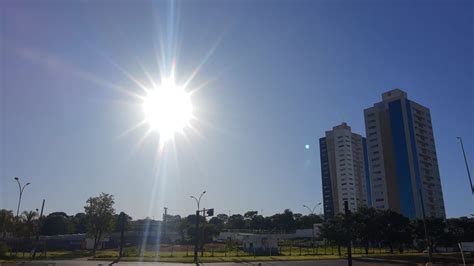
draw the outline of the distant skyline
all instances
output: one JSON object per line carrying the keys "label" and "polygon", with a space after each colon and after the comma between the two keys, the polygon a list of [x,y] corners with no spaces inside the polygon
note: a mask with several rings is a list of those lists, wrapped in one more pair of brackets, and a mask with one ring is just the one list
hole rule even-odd
{"label": "distant skyline", "polygon": [[[430,108],[447,217],[467,216],[473,212],[473,200],[457,135],[462,137],[471,168],[474,157],[474,49],[474,3],[470,1],[254,1],[204,1],[200,2],[146,1],[89,2],[77,1],[8,1],[0,1],[0,208],[16,210],[18,191],[14,176],[31,183],[23,195],[22,210],[40,209],[42,199],[46,199],[45,212],[63,211],[71,215],[82,211],[88,197],[104,192],[115,195],[117,212],[124,211],[136,219],[147,217],[159,219],[166,205],[169,214],[189,215],[195,210],[195,202],[188,197],[206,191],[201,206],[226,214],[255,210],[270,215],[288,208],[294,212],[309,213],[302,205],[313,206],[322,201],[321,177],[318,139],[335,125],[346,121],[355,133],[365,135],[363,110],[381,99],[381,93],[394,88],[404,89],[410,99]],[[170,63],[176,54],[177,80],[183,84],[195,69],[200,69],[188,89],[204,86],[192,95],[194,111],[193,129],[185,129],[185,136],[177,136],[174,145],[167,145],[162,156],[157,157],[158,134],[146,135],[147,125],[129,130],[144,118],[139,101],[132,95],[142,93],[136,81],[150,87],[149,75],[156,81],[167,68],[159,68],[158,62]]]}

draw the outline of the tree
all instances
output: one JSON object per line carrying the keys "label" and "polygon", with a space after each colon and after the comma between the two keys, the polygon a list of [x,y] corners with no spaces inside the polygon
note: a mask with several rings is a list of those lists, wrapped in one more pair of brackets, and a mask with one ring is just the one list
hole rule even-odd
{"label": "tree", "polygon": [[167,231],[167,232],[176,231],[178,230],[178,226],[181,221],[182,220],[180,215],[171,215],[167,214],[166,216],[163,216],[163,220],[164,222],[166,217],[166,226],[164,223],[164,226],[167,227],[163,229]]}
{"label": "tree", "polygon": [[424,224],[423,220],[418,220],[412,221],[412,225],[413,233],[414,238],[419,240],[419,249],[423,250],[429,246],[433,249],[437,246],[447,246],[455,244],[452,237],[453,235],[450,230],[446,231],[447,227],[445,220],[440,218],[426,218],[426,227],[429,239],[429,243],[427,243],[424,228]]}
{"label": "tree", "polygon": [[262,229],[264,220],[263,216],[259,215],[258,216],[258,211],[247,211],[244,215],[244,217],[245,227],[252,230],[258,230]]}
{"label": "tree", "polygon": [[293,212],[289,209],[285,209],[283,213],[276,214],[270,217],[273,225],[273,228],[280,230],[282,230],[288,233],[292,231],[296,228],[296,223],[293,216]]}
{"label": "tree", "polygon": [[380,232],[383,239],[390,248],[390,253],[393,253],[394,246],[398,246],[401,251],[404,244],[410,243],[411,239],[411,235],[410,224],[409,219],[398,213],[392,210],[383,210],[378,217],[378,223],[382,225]]}
{"label": "tree", "polygon": [[347,244],[347,228],[345,225],[345,220],[343,215],[339,213],[332,219],[322,224],[320,228],[320,234],[322,238],[326,239],[329,243],[337,245],[338,249],[338,255],[341,256],[341,246]]}
{"label": "tree", "polygon": [[312,228],[314,224],[319,224],[324,222],[322,218],[319,215],[313,214],[298,216],[295,213],[295,219],[296,227],[299,229],[305,229]]}
{"label": "tree", "polygon": [[263,216],[261,215],[255,215],[250,222],[250,228],[254,230],[262,230],[265,226],[265,220]]}
{"label": "tree", "polygon": [[73,219],[68,216],[62,212],[55,212],[50,214],[42,219],[43,224],[42,225],[42,230],[41,230],[43,235],[56,235],[69,234],[74,232],[75,228]]}
{"label": "tree", "polygon": [[258,211],[248,211],[244,214],[244,218],[245,220],[249,220],[253,219],[257,214],[258,216]]}
{"label": "tree", "polygon": [[203,247],[205,243],[210,243],[213,241],[213,237],[218,235],[219,232],[215,226],[211,224],[203,224],[200,228],[202,231],[203,238],[201,242],[201,243]]}
{"label": "tree", "polygon": [[224,225],[222,221],[221,219],[220,221],[220,219],[216,217],[212,217],[209,221],[209,224],[211,224],[215,226],[217,230],[221,231]]}
{"label": "tree", "polygon": [[177,229],[181,237],[181,239],[184,243],[186,241],[185,237],[187,233],[189,228],[196,225],[191,224],[187,219],[181,219],[181,220],[177,225]]}
{"label": "tree", "polygon": [[[201,223],[199,227],[199,233],[198,231],[200,241],[199,242],[199,250],[200,248],[202,254],[204,246],[204,245],[213,241],[213,236],[215,236],[219,233],[217,229],[213,224]],[[197,240],[195,239],[196,233],[196,227],[194,226],[189,226],[187,232],[190,237],[191,235],[191,240],[193,244]]]}
{"label": "tree", "polygon": [[[196,215],[194,214],[190,214],[192,215],[189,215],[184,219],[188,222],[194,226],[196,223]],[[206,219],[201,214],[199,217],[199,222],[200,224],[205,223],[206,223]]]}
{"label": "tree", "polygon": [[35,234],[39,228],[37,223],[38,213],[34,211],[25,211],[21,214],[20,218],[20,222],[18,225],[18,229],[19,235],[23,236],[24,240],[23,240],[25,245],[28,245],[31,239],[31,236]]}
{"label": "tree", "polygon": [[229,216],[225,214],[217,214],[216,217],[217,218],[222,221],[222,224],[225,225],[227,223]]}
{"label": "tree", "polygon": [[274,216],[268,216],[264,217],[262,229],[269,230],[273,230],[275,227],[273,223],[273,219],[271,218]]}
{"label": "tree", "polygon": [[86,233],[87,231],[87,217],[85,213],[77,213],[72,220],[74,225],[74,233]]}
{"label": "tree", "polygon": [[[121,232],[122,228],[121,219],[124,218],[124,231],[126,231],[130,229],[131,225],[132,217],[123,212],[119,213],[121,214],[115,214],[114,216],[115,224],[114,222],[113,232]],[[122,218],[121,216],[122,214]]]}
{"label": "tree", "polygon": [[87,230],[88,234],[94,238],[93,254],[95,254],[98,244],[106,233],[110,232],[113,228],[114,224],[114,218],[115,210],[113,206],[114,204],[114,199],[113,195],[102,193],[98,196],[89,198],[85,207],[84,207],[87,220]]}
{"label": "tree", "polygon": [[21,216],[22,227],[23,237],[28,238],[35,233],[38,227],[36,221],[36,220],[38,216],[37,212],[33,211],[24,211]]}
{"label": "tree", "polygon": [[2,240],[5,240],[7,231],[8,232],[12,232],[13,231],[14,221],[14,216],[12,211],[11,210],[1,209],[0,212],[0,232],[2,236]]}
{"label": "tree", "polygon": [[455,244],[459,242],[468,242],[473,240],[474,238],[474,218],[462,217],[455,219],[448,219],[448,223],[449,227],[448,230],[452,236],[452,240],[454,244]]}
{"label": "tree", "polygon": [[365,248],[365,253],[368,254],[369,248],[370,243],[375,243],[380,237],[380,233],[382,230],[383,224],[378,223],[379,219],[379,213],[375,208],[361,207],[357,212],[353,214],[354,224],[353,230],[354,234],[354,237],[358,239]]}
{"label": "tree", "polygon": [[242,215],[238,214],[232,214],[228,219],[227,224],[227,228],[232,229],[243,229],[245,226],[244,218]]}

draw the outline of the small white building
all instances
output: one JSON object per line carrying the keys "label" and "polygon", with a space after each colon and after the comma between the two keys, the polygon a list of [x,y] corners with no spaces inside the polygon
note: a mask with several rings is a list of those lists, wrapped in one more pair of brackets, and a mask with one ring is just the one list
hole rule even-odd
{"label": "small white building", "polygon": [[[88,250],[92,250],[94,247],[94,238],[86,238],[85,241],[85,248]],[[99,250],[105,247],[106,244],[109,240],[109,238],[102,238],[100,242],[97,245],[97,249]]]}
{"label": "small white building", "polygon": [[267,234],[246,234],[242,236],[242,242],[244,251],[251,253],[255,255],[279,255],[278,244],[278,240],[277,235]]}
{"label": "small white building", "polygon": [[239,234],[241,234],[242,233],[234,232],[220,232],[218,236],[217,236],[215,240],[218,241],[222,242],[228,240],[237,240]]}
{"label": "small white building", "polygon": [[460,242],[460,247],[461,247],[463,252],[474,252],[474,242],[462,242],[461,244]]}
{"label": "small white building", "polygon": [[278,241],[281,240],[293,239],[306,238],[317,238],[320,234],[320,228],[321,224],[314,224],[313,228],[307,229],[299,229],[294,232],[296,233],[288,234],[263,234],[241,233],[237,231],[227,232],[220,232],[218,236],[216,237],[216,241],[220,241],[222,242],[228,240],[238,241],[242,242],[244,251],[257,255],[276,255],[279,253],[278,246]]}

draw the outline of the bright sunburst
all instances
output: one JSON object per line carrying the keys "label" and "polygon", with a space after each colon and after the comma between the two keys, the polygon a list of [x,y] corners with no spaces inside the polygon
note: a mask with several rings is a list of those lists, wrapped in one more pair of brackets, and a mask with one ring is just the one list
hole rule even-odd
{"label": "bright sunburst", "polygon": [[184,86],[178,86],[173,78],[163,78],[160,84],[153,88],[147,90],[147,94],[144,98],[142,105],[145,117],[145,121],[149,124],[151,130],[159,132],[160,138],[160,142],[164,142],[173,138],[176,133],[182,132],[185,127],[189,126],[190,119],[192,118],[192,105],[189,93],[186,92]]}

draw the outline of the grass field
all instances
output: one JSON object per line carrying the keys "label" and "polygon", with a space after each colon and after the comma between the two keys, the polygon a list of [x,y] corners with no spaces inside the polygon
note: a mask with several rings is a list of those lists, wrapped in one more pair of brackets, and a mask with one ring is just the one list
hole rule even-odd
{"label": "grass field", "polygon": [[[275,256],[254,256],[251,254],[233,251],[225,253],[221,251],[205,252],[204,255],[199,257],[202,262],[235,262],[264,261],[286,261],[309,260],[317,260],[338,259],[346,257],[344,253],[338,256],[336,247],[334,255],[329,253],[325,255],[323,250],[308,249],[302,251],[300,256],[299,248],[293,248],[291,256],[288,251],[282,250],[283,255]],[[102,250],[97,252],[95,257],[92,257],[92,253],[87,251],[50,251],[45,253],[37,253],[36,259],[41,260],[73,259],[84,258],[95,260],[113,260],[118,257],[118,250]],[[169,251],[165,250],[160,252],[152,251],[145,251],[142,257],[134,253],[120,259],[124,261],[149,261],[172,262],[193,262],[193,253],[190,249],[188,252],[184,251]],[[12,260],[31,260],[31,253],[18,253],[16,257],[11,253]],[[354,258],[366,256],[364,254],[353,254]],[[383,254],[371,254],[371,256],[386,256],[388,253]],[[425,254],[413,253],[409,255],[418,256],[425,256]],[[320,252],[317,255],[312,253],[314,251]],[[405,256],[408,254],[402,254]]]}
{"label": "grass field", "polygon": [[[227,252],[219,246],[211,246],[205,250],[203,256],[199,253],[201,262],[240,262],[263,261],[287,261],[310,260],[317,260],[340,259],[346,257],[346,248],[341,247],[341,256],[338,256],[337,247],[317,247],[313,248],[285,247],[280,247],[281,255],[255,256],[251,254],[240,251],[234,250]],[[162,246],[159,251],[153,250],[147,250],[139,255],[139,250],[135,247],[123,249],[125,255],[120,259],[123,261],[149,261],[172,262],[178,262],[189,263],[193,261],[193,247],[189,246]],[[73,259],[83,258],[93,260],[101,260],[112,261],[118,257],[118,249],[97,251],[95,258],[91,252],[79,250],[77,251],[49,251],[45,253],[37,253],[36,259],[40,260]],[[368,256],[373,257],[399,256],[404,257],[411,256],[421,258],[427,255],[422,253],[417,253],[411,250],[405,252],[401,254],[389,254],[388,250],[380,249],[370,249]],[[31,259],[31,254],[26,252],[24,253],[18,253],[15,258],[13,253],[9,254],[12,260],[18,260],[22,261]],[[353,248],[353,258],[359,258],[366,257],[364,248],[356,248]]]}
{"label": "grass field", "polygon": [[[317,260],[345,259],[345,256],[329,255],[309,255],[261,256],[242,255],[240,256],[224,256],[218,257],[216,256],[200,257],[200,261],[204,263],[217,262],[231,262],[242,263],[260,261],[288,261]],[[47,259],[51,260],[58,259],[63,259],[84,258],[89,260],[104,261],[112,261],[116,259],[117,252],[112,250],[102,251],[97,253],[98,257],[92,258],[88,252],[48,252],[47,257],[39,256],[38,259]],[[166,262],[193,263],[193,257],[180,252],[172,256],[174,257],[161,255],[157,257],[151,252],[146,252],[143,257],[123,257],[121,261]],[[361,254],[354,254],[352,258],[357,259],[372,258],[376,257],[391,260],[421,263],[425,263],[427,259],[427,254],[419,253],[411,253],[409,254],[372,254],[368,256]],[[460,254],[437,254],[435,255],[438,262],[451,263],[460,263]],[[19,257],[12,260],[21,261],[29,260],[29,256],[25,252],[25,258]],[[471,264],[474,260],[468,257],[467,262]]]}

